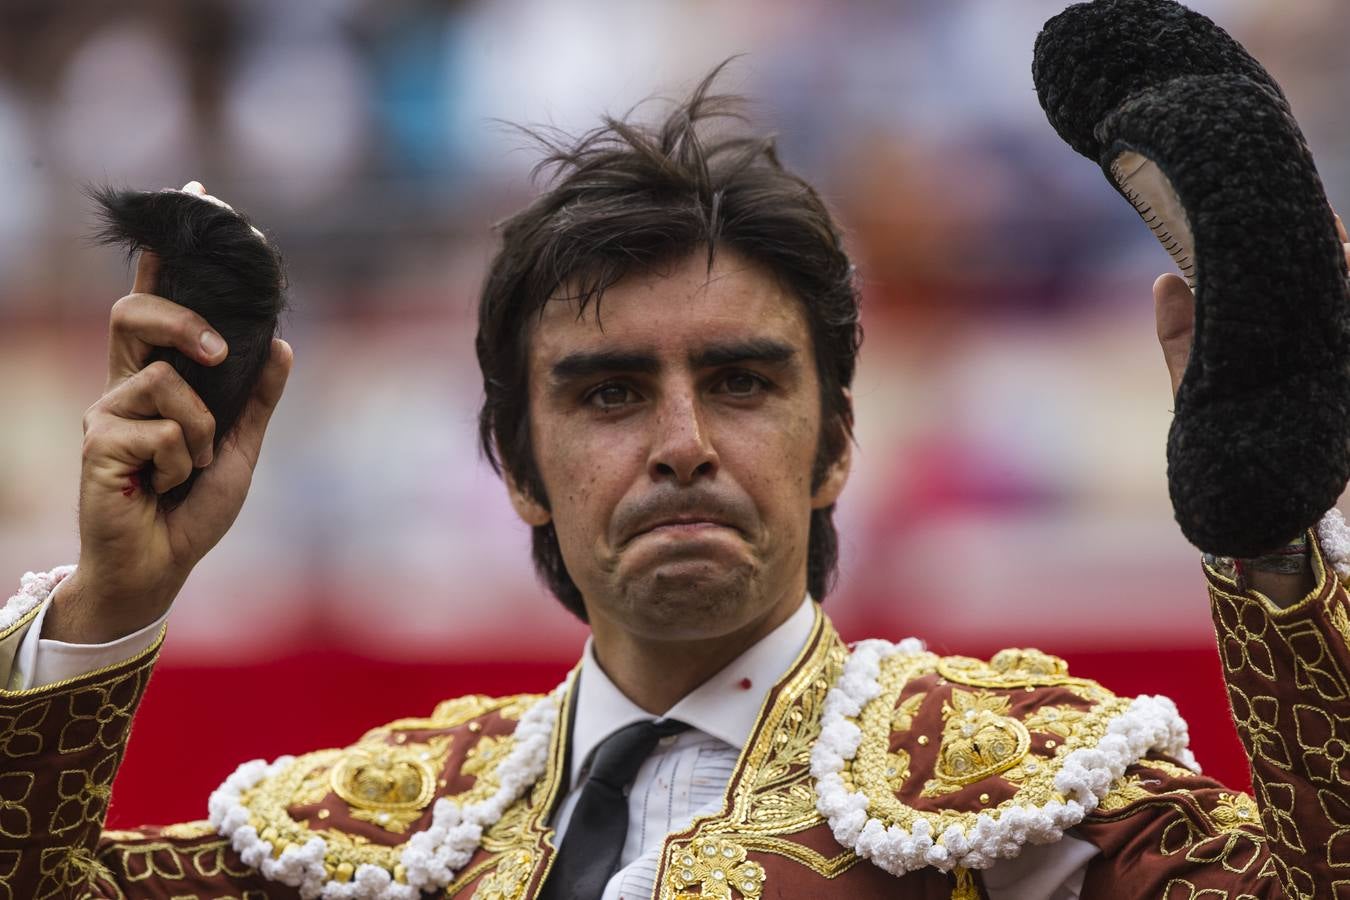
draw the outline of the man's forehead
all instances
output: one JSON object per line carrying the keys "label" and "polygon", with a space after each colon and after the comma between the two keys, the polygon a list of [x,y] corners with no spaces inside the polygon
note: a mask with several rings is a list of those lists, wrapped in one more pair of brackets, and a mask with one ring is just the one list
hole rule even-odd
{"label": "man's forehead", "polygon": [[565,292],[549,300],[531,324],[532,355],[540,362],[578,350],[643,353],[655,356],[693,356],[705,348],[720,344],[770,340],[802,350],[809,346],[809,335],[800,301],[785,290],[778,280],[760,268],[735,257],[724,263],[721,254],[710,273],[704,257],[686,262],[669,273],[627,277],[585,301]]}

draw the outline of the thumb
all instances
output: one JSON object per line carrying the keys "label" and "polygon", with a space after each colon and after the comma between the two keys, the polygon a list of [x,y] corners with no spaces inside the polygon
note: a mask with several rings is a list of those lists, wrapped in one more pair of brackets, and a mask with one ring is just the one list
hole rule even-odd
{"label": "thumb", "polygon": [[251,468],[256,468],[262,442],[270,418],[281,398],[293,363],[293,350],[285,340],[273,339],[269,358],[234,431],[232,438],[236,449],[243,454]]}
{"label": "thumb", "polygon": [[1190,355],[1194,326],[1194,294],[1184,279],[1177,275],[1169,273],[1161,276],[1154,282],[1153,289],[1157,334],[1168,370],[1174,397],[1180,384]]}

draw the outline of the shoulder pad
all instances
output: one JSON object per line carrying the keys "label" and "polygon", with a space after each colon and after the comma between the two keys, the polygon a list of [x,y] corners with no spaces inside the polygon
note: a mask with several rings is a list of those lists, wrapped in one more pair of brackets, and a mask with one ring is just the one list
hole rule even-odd
{"label": "shoulder pad", "polygon": [[[289,883],[298,879],[349,882],[364,865],[388,872],[395,883],[403,881],[402,857],[409,838],[432,825],[434,801],[444,798],[464,807],[491,798],[501,786],[496,771],[515,747],[518,721],[542,698],[537,694],[495,698],[473,695],[442,702],[429,717],[400,719],[370,730],[351,746],[280,758],[269,765],[260,760],[244,764],[211,798],[212,824],[232,841],[246,863],[259,869],[265,877]],[[298,874],[275,872],[277,862],[291,859]]]}
{"label": "shoulder pad", "polygon": [[911,642],[866,641],[856,647],[827,703],[821,743],[812,759],[822,811],[840,841],[897,875],[923,866],[985,868],[998,858],[1018,855],[1024,844],[1055,841],[1099,802],[1122,771],[1152,749],[1190,762],[1184,724],[1167,698],[1119,698],[1092,680],[1072,677],[1064,660],[1033,649],[1006,649],[987,661],[958,656],[940,657]]}

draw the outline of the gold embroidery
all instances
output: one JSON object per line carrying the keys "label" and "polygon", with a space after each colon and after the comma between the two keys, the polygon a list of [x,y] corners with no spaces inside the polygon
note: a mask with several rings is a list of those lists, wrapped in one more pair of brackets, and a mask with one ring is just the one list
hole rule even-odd
{"label": "gold embroidery", "polygon": [[913,724],[913,718],[917,713],[927,695],[927,692],[920,691],[899,703],[892,715],[891,727],[892,733],[904,733],[909,731]]}
{"label": "gold embroidery", "polygon": [[1346,602],[1337,596],[1333,595],[1329,617],[1331,623],[1341,637],[1346,648],[1350,650],[1350,614],[1347,610]]}
{"label": "gold embroidery", "polygon": [[1300,853],[1306,853],[1303,841],[1298,829],[1294,814],[1296,795],[1292,785],[1266,781],[1257,781],[1256,787],[1261,796],[1261,808],[1264,812],[1263,820],[1269,837]]}
{"label": "gold embroidery", "polygon": [[476,719],[510,702],[512,698],[496,698],[483,695],[468,695],[447,700],[440,703],[434,709],[430,720],[437,723],[437,727],[453,727],[471,719]]}
{"label": "gold embroidery", "polygon": [[1234,830],[1201,840],[1187,850],[1185,857],[1188,862],[1206,866],[1216,865],[1233,874],[1246,874],[1249,869],[1267,854],[1263,849],[1264,837],[1259,831],[1253,832]]}
{"label": "gold embroidery", "polygon": [[113,883],[112,875],[106,867],[96,859],[88,847],[66,847],[44,848],[39,859],[40,878],[34,900],[72,896],[84,897],[94,893],[89,889],[94,881]]}
{"label": "gold embroidery", "polygon": [[958,866],[953,870],[954,884],[950,900],[981,900],[981,895],[978,887],[970,870]]}
{"label": "gold embroidery", "polygon": [[1140,800],[1151,798],[1155,795],[1143,787],[1143,780],[1137,775],[1128,775],[1121,779],[1117,780],[1107,794],[1100,802],[1097,809],[1102,812],[1110,812],[1122,809]]}
{"label": "gold embroidery", "polygon": [[12,772],[0,774],[0,835],[21,840],[29,838],[32,832],[31,818],[25,804],[35,781],[35,775],[31,772]]}
{"label": "gold embroidery", "polygon": [[1081,720],[1087,715],[1087,711],[1068,705],[1039,707],[1024,719],[1023,723],[1030,732],[1056,734],[1061,738],[1068,738]]}
{"label": "gold embroidery", "polygon": [[375,865],[390,871],[398,864],[401,848],[373,844],[364,838],[332,829],[311,829],[291,818],[288,809],[294,801],[296,789],[315,766],[327,766],[344,752],[339,750],[327,750],[299,756],[279,773],[244,792],[241,801],[251,812],[250,822],[258,829],[261,838],[272,843],[275,856],[291,844],[301,845],[313,835],[321,836],[328,844],[324,862],[328,879],[335,878],[339,867],[345,863],[354,869],[363,864]]}
{"label": "gold embroidery", "polygon": [[1296,739],[1302,751],[1304,765],[1309,775],[1314,781],[1350,784],[1346,771],[1350,763],[1350,719],[1331,715],[1319,707],[1296,703],[1293,708]]}
{"label": "gold embroidery", "polygon": [[1197,773],[1191,770],[1161,758],[1147,757],[1139,761],[1139,765],[1159,771],[1178,779],[1197,778]]}
{"label": "gold embroidery", "polygon": [[0,715],[0,757],[17,758],[37,755],[43,748],[43,738],[39,729],[51,708],[50,700],[31,704],[13,715]]}
{"label": "gold embroidery", "polygon": [[1224,792],[1219,795],[1219,799],[1215,806],[1209,813],[1210,818],[1221,832],[1231,832],[1244,827],[1261,827],[1259,809],[1251,796],[1240,792],[1232,794]]}
{"label": "gold embroidery", "polygon": [[1343,701],[1350,697],[1350,687],[1326,641],[1325,637],[1316,624],[1304,621],[1288,625],[1277,625],[1279,633],[1293,653],[1294,683],[1299,689],[1315,691],[1322,699],[1330,701]]}
{"label": "gold embroidery", "polygon": [[831,879],[861,862],[861,858],[850,850],[845,849],[835,856],[828,858],[804,845],[781,838],[762,835],[738,835],[730,836],[748,851],[771,853],[797,862],[823,877]]}
{"label": "gold embroidery", "polygon": [[1274,658],[1269,647],[1267,634],[1270,622],[1260,604],[1246,599],[1216,592],[1214,596],[1215,620],[1220,652],[1227,673],[1235,673],[1248,668],[1270,681],[1275,681]]}
{"label": "gold embroidery", "polygon": [[443,769],[452,741],[452,736],[438,736],[426,742],[391,744],[376,740],[358,744],[343,755],[332,768],[329,781],[333,792],[347,803],[354,818],[373,823],[395,833],[403,833],[419,817],[435,795],[437,774]]}
{"label": "gold embroidery", "polygon": [[1235,726],[1250,757],[1260,756],[1282,769],[1287,769],[1291,764],[1289,751],[1279,727],[1279,700],[1273,696],[1261,695],[1251,699],[1240,687],[1230,684],[1228,688]]}
{"label": "gold embroidery", "polygon": [[456,797],[459,803],[466,804],[487,797],[497,789],[496,769],[513,746],[513,739],[508,736],[491,737],[482,737],[468,752],[460,768],[460,774],[476,777],[475,784],[470,790]]}
{"label": "gold embroidery", "polygon": [[1081,686],[1100,691],[1100,685],[1088,679],[1076,678],[1069,675],[1067,663],[1062,659],[1035,649],[1010,648],[998,652],[988,662],[964,656],[934,657],[937,672],[948,681],[967,686],[1000,689],[1046,686]]}
{"label": "gold embroidery", "polygon": [[[693,896],[730,900],[737,894],[749,900],[757,900],[760,896],[766,876],[763,867],[752,861],[748,861],[746,849],[738,844],[724,838],[700,837],[686,844],[672,844],[670,848],[670,863],[667,873],[668,885],[677,892],[676,897]],[[699,894],[687,894],[689,888],[698,888]]]}
{"label": "gold embroidery", "polygon": [[197,820],[189,822],[168,825],[160,830],[161,836],[173,839],[195,839],[216,834],[216,830],[208,820]]}
{"label": "gold embroidery", "polygon": [[9,886],[21,860],[21,853],[17,850],[2,850],[0,854],[0,900],[13,900],[13,895]]}
{"label": "gold embroidery", "polygon": [[[1041,805],[1065,799],[1053,787],[1064,758],[1079,748],[1095,746],[1105,734],[1109,721],[1129,708],[1130,700],[1116,698],[1096,683],[1083,679],[1072,679],[1047,657],[1038,660],[1027,651],[1017,651],[1003,657],[1002,670],[989,665],[983,670],[967,659],[954,668],[932,653],[898,654],[887,658],[879,674],[880,694],[866,705],[857,720],[863,735],[854,760],[845,766],[843,776],[870,800],[870,816],[910,831],[917,820],[925,819],[934,835],[954,825],[967,829],[974,827],[980,815],[997,817],[1013,806]],[[1095,704],[1076,722],[1069,736],[1057,744],[1049,760],[1027,753],[1019,762],[1015,747],[991,754],[982,750],[979,758],[992,768],[1011,759],[1014,765],[1000,775],[1022,785],[1012,797],[995,806],[970,812],[947,809],[922,813],[903,802],[892,789],[886,775],[892,709],[906,685],[919,676],[944,671],[949,681],[978,684],[991,683],[997,678],[1007,679],[1005,687],[1024,683],[1013,679],[1032,678],[1074,684],[1074,692]],[[966,710],[972,708],[978,721],[983,711],[996,720],[1006,708],[997,701],[1007,699],[984,692],[985,699],[954,688],[952,711],[961,713],[948,721],[957,724],[957,735],[967,740],[971,737],[960,733]],[[993,733],[1006,739],[1016,731],[999,727]],[[957,693],[965,694],[968,699],[956,700]],[[971,747],[971,761],[978,759]]]}
{"label": "gold embroidery", "polygon": [[60,773],[57,783],[59,802],[53,812],[48,829],[54,835],[74,829],[88,822],[101,820],[111,794],[111,782],[116,770],[119,759],[117,753],[109,753],[90,770],[77,769],[65,770]]}
{"label": "gold embroidery", "polygon": [[473,896],[485,900],[522,900],[530,881],[535,867],[535,858],[530,851],[521,849],[506,853],[500,858],[496,869],[480,881],[475,890]]}
{"label": "gold embroidery", "polygon": [[[327,749],[313,752],[304,756],[306,763],[306,771],[298,778],[294,792],[289,800],[289,805],[294,807],[315,805],[323,801],[332,791],[331,778],[334,766],[347,751],[343,749]],[[369,734],[361,739],[368,740]]]}
{"label": "gold embroidery", "polygon": [[1318,791],[1319,804],[1328,822],[1337,828],[1328,841],[1326,853],[1328,865],[1333,868],[1350,868],[1350,859],[1346,859],[1342,849],[1345,845],[1346,838],[1350,838],[1350,803],[1337,792],[1322,789]]}
{"label": "gold embroidery", "polygon": [[982,690],[973,693],[954,688],[943,707],[944,729],[932,780],[925,784],[922,797],[940,796],[999,773],[1006,773],[1023,760],[1030,748],[1030,734],[1022,723],[1008,715],[1012,704],[1009,698]]}
{"label": "gold embroidery", "polygon": [[1163,891],[1162,900],[1231,900],[1259,900],[1252,895],[1244,893],[1233,896],[1226,890],[1214,888],[1200,889],[1190,880],[1182,878],[1174,878],[1169,880]]}
{"label": "gold embroidery", "polygon": [[731,819],[735,824],[718,832],[737,831],[761,834],[787,834],[799,832],[823,821],[815,807],[816,799],[809,774],[810,754],[819,733],[824,700],[835,673],[842,669],[844,654],[842,646],[837,646],[822,655],[827,664],[830,675],[816,670],[803,677],[795,703],[785,703],[765,718],[763,734],[773,736],[771,740],[756,740],[744,769],[745,775],[738,790]]}
{"label": "gold embroidery", "polygon": [[889,753],[887,757],[888,764],[885,771],[888,782],[893,790],[897,792],[901,790],[904,782],[908,779],[910,772],[910,756],[905,750],[897,750]]}
{"label": "gold embroidery", "polygon": [[[755,730],[729,784],[722,810],[696,819],[691,825],[692,839],[725,839],[748,851],[774,854],[791,860],[826,878],[834,878],[857,863],[859,858],[849,849],[830,859],[813,850],[780,837],[820,825],[823,821],[815,806],[816,799],[809,769],[810,751],[820,733],[820,721],[825,697],[842,670],[848,652],[828,622],[816,608],[811,638],[771,701],[761,712]],[[664,854],[665,871],[658,884],[659,900],[701,896],[675,886],[670,879],[671,853]]]}

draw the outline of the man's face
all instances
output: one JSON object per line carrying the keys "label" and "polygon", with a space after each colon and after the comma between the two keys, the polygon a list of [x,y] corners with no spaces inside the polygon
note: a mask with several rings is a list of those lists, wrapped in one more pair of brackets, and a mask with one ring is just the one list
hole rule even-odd
{"label": "man's face", "polygon": [[820,435],[820,394],[811,340],[800,303],[762,268],[724,249],[709,274],[704,254],[694,254],[657,274],[632,275],[612,287],[579,318],[575,300],[549,302],[530,337],[530,415],[535,457],[551,508],[547,510],[513,488],[513,501],[526,522],[554,525],[568,572],[579,587],[594,631],[615,627],[644,640],[699,640],[781,620],[805,594],[807,542],[811,509],[833,504],[847,475],[847,454],[813,494],[810,480]]}

